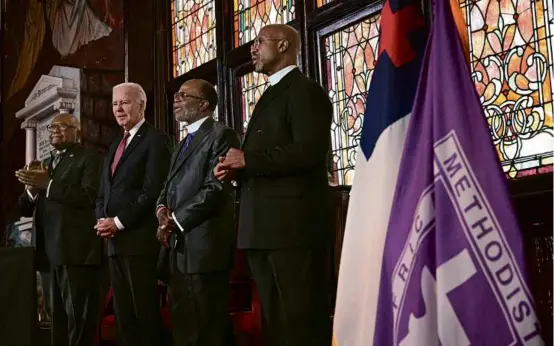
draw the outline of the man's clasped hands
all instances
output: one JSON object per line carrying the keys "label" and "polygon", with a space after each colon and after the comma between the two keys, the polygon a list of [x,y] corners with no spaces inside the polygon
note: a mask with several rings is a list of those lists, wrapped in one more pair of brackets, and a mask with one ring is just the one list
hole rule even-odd
{"label": "man's clasped hands", "polygon": [[[216,178],[221,181],[228,180],[232,180],[234,175],[232,173],[238,169],[241,169],[245,167],[244,151],[234,148],[230,148],[226,155],[219,158],[219,161],[213,171]],[[172,214],[171,210],[164,206],[160,206],[156,212],[159,224],[157,230],[157,238],[164,247],[169,247],[169,239],[177,226]]]}

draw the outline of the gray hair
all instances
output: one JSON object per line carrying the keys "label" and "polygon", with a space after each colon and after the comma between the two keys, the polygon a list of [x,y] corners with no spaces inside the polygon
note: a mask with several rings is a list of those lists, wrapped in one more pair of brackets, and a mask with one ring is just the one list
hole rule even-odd
{"label": "gray hair", "polygon": [[139,84],[131,82],[124,82],[126,83],[121,83],[114,86],[113,89],[114,89],[122,87],[126,87],[133,90],[137,95],[140,101],[142,101],[144,105],[144,109],[146,107],[147,99],[147,98],[146,94],[144,90]]}

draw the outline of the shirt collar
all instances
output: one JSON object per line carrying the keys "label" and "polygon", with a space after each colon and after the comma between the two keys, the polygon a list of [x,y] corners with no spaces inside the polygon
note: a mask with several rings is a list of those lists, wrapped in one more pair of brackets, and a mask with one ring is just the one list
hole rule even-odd
{"label": "shirt collar", "polygon": [[133,128],[129,130],[129,133],[130,137],[133,137],[138,131],[142,125],[145,121],[144,117],[143,119],[138,122]]}
{"label": "shirt collar", "polygon": [[268,77],[270,85],[275,86],[280,80],[297,67],[298,66],[292,65],[290,65]]}
{"label": "shirt collar", "polygon": [[51,155],[54,156],[57,154],[60,155],[60,154],[64,154],[67,150],[68,149],[59,150],[55,149],[51,151]]}
{"label": "shirt collar", "polygon": [[203,123],[205,121],[210,117],[208,116],[205,117],[200,119],[196,121],[189,125],[185,125],[187,132],[188,133],[190,134],[196,132],[200,127]]}
{"label": "shirt collar", "polygon": [[57,154],[59,155],[64,154],[70,149],[77,145],[77,143],[74,143],[64,149],[60,150],[54,148],[51,152],[50,152],[52,156],[56,155]]}

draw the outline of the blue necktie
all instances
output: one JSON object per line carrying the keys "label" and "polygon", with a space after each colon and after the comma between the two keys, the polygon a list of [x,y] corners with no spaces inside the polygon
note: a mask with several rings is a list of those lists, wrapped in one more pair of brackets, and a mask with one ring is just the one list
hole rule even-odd
{"label": "blue necktie", "polygon": [[185,153],[187,148],[191,142],[194,136],[195,132],[193,132],[186,135],[185,141],[183,145],[179,154],[179,159],[180,161],[183,157],[184,153]]}

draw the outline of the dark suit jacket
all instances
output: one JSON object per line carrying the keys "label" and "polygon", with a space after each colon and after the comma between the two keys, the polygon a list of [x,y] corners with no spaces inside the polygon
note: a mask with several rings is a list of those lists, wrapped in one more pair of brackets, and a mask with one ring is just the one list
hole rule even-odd
{"label": "dark suit jacket", "polygon": [[[74,145],[66,151],[61,160],[54,170],[49,170],[51,181],[48,197],[45,190],[41,191],[33,203],[25,191],[18,199],[24,216],[34,216],[34,225],[32,239],[37,251],[38,267],[42,272],[47,269],[46,256],[49,262],[54,265],[92,265],[101,263],[102,243],[94,228],[96,221],[94,210],[95,202],[97,197],[102,159],[100,155],[95,151],[87,149],[79,145]],[[51,157],[43,162],[51,168]]]}
{"label": "dark suit jacket", "polygon": [[235,242],[234,221],[234,189],[230,183],[223,183],[217,180],[213,174],[213,170],[217,163],[220,156],[224,156],[230,147],[238,148],[241,143],[236,131],[209,118],[204,121],[187,148],[183,155],[179,158],[179,153],[184,141],[184,139],[175,151],[167,181],[158,200],[157,204],[167,206],[175,215],[177,222],[184,228],[183,235],[178,228],[171,240],[172,247],[178,239],[177,248],[171,250],[177,252],[178,268],[184,273],[188,274],[226,270],[231,268],[232,259]]}
{"label": "dark suit jacket", "polygon": [[271,249],[310,246],[327,240],[330,224],[330,192],[327,175],[327,162],[330,138],[330,127],[332,119],[332,104],[320,85],[304,76],[299,70],[295,69],[286,75],[281,81],[264,93],[258,102],[249,123],[243,144],[246,165],[241,177],[241,187],[238,247],[249,249]]}
{"label": "dark suit jacket", "polygon": [[155,203],[167,174],[171,155],[168,144],[168,137],[160,132],[146,121],[139,129],[123,153],[113,177],[111,173],[111,167],[117,147],[122,139],[122,134],[111,145],[103,166],[99,196],[96,203],[96,218],[118,217],[125,228],[117,233],[115,237],[110,239],[108,243],[108,255],[128,256],[132,255],[155,254],[159,248],[159,244],[156,238],[157,220],[155,213]]}

